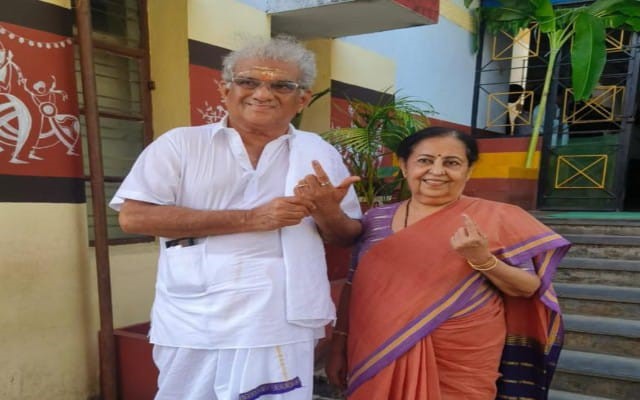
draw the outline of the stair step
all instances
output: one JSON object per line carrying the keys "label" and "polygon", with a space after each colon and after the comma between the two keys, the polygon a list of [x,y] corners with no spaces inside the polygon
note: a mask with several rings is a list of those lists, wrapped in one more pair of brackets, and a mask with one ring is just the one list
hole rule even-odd
{"label": "stair step", "polygon": [[640,321],[626,320],[625,319],[591,316],[564,314],[565,330],[566,331],[564,349],[595,352],[598,353],[634,357],[640,358]]}
{"label": "stair step", "polygon": [[567,257],[562,260],[554,278],[554,282],[610,285],[616,286],[635,287],[640,287],[640,261],[636,260],[627,260],[605,259],[574,257]]}
{"label": "stair step", "polygon": [[565,326],[572,331],[617,336],[635,339],[640,339],[640,321],[627,320],[623,319],[603,317],[594,316],[574,315],[569,314],[564,316]]}
{"label": "stair step", "polygon": [[614,399],[635,399],[640,390],[640,359],[634,358],[569,350],[562,350],[552,385],[552,389]]}
{"label": "stair step", "polygon": [[583,220],[546,218],[536,215],[539,220],[551,228],[556,232],[564,236],[566,234],[595,234],[618,235],[632,235],[640,236],[640,220],[591,220],[581,219]]}
{"label": "stair step", "polygon": [[593,285],[557,282],[553,285],[558,295],[561,308],[565,314],[589,315],[636,320],[640,320],[640,288],[628,287],[620,287],[605,285]]}
{"label": "stair step", "polygon": [[587,258],[577,257],[570,257],[568,256],[563,259],[561,263],[561,267],[601,270],[619,271],[640,272],[640,261],[636,260],[614,259]]}
{"label": "stair step", "polygon": [[609,245],[632,246],[636,246],[640,245],[640,235],[613,235],[591,234],[565,234],[564,237],[575,244],[594,244]]}
{"label": "stair step", "polygon": [[568,350],[562,350],[560,356],[557,367],[558,370],[571,371],[594,377],[602,377],[615,379],[625,381],[640,383],[640,359],[635,358]]}
{"label": "stair step", "polygon": [[635,260],[640,260],[640,236],[636,235],[631,236],[580,234],[565,234],[564,237],[573,244],[568,254],[571,257],[610,259]]}
{"label": "stair step", "polygon": [[605,285],[573,284],[564,283],[556,283],[554,286],[559,296],[569,298],[598,300],[616,302],[640,304],[640,288],[628,287],[620,287]]}
{"label": "stair step", "polygon": [[558,390],[550,390],[548,398],[550,400],[614,400],[608,398],[591,396],[578,393],[562,391]]}

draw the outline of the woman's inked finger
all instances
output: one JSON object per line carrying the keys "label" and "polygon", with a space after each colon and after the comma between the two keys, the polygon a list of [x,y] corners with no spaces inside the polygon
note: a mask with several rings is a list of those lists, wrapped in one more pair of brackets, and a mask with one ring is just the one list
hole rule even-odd
{"label": "woman's inked finger", "polygon": [[471,218],[470,216],[466,214],[462,214],[463,219],[464,223],[464,226],[469,235],[480,235],[479,230],[476,224]]}

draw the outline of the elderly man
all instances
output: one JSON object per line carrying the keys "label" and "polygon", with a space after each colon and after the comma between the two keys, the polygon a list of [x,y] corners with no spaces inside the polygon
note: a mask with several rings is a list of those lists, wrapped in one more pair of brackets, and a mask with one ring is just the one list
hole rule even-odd
{"label": "elderly man", "polygon": [[229,114],[221,122],[209,125],[174,129],[162,135],[143,151],[110,204],[120,212],[119,218],[123,231],[160,236],[160,253],[154,303],[151,316],[150,340],[154,345],[154,360],[160,371],[156,400],[253,399],[268,395],[269,399],[311,399],[313,380],[313,353],[315,342],[324,335],[324,326],[335,319],[335,309],[331,300],[322,241],[350,245],[361,232],[359,203],[351,184],[360,178],[350,176],[338,152],[315,134],[296,130],[289,122],[308,104],[316,71],[314,55],[289,36],[258,41],[229,54],[223,61],[223,84],[221,91]]}

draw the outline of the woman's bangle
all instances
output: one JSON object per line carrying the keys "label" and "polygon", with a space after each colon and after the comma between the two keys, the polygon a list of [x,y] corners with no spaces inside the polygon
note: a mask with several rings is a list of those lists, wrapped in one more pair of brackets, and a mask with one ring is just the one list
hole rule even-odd
{"label": "woman's bangle", "polygon": [[481,264],[473,264],[471,261],[467,260],[467,263],[475,270],[485,272],[485,271],[489,271],[493,269],[497,266],[498,262],[498,259],[493,254],[490,259],[486,262]]}
{"label": "woman's bangle", "polygon": [[347,332],[335,329],[333,329],[333,334],[339,335],[342,336],[346,336],[344,337],[348,336],[348,333]]}

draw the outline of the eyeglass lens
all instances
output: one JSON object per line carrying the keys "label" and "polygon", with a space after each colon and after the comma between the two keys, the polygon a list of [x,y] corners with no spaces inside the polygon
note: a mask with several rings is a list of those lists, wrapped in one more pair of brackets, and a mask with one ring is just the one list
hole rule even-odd
{"label": "eyeglass lens", "polygon": [[273,91],[278,93],[285,94],[291,93],[299,88],[299,84],[295,82],[283,80],[271,81],[264,81],[257,79],[245,77],[234,77],[232,80],[233,83],[243,89],[250,90],[255,90],[259,87],[264,83]]}

